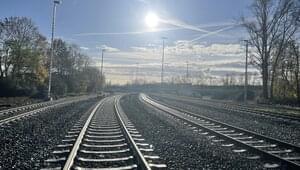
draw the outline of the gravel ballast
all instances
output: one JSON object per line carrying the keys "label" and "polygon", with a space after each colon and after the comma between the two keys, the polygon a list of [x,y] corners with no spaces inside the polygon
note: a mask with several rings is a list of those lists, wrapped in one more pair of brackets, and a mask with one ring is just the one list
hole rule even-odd
{"label": "gravel ballast", "polygon": [[220,143],[214,143],[210,138],[211,136],[202,134],[191,127],[161,111],[145,105],[144,103],[140,102],[137,95],[127,95],[121,99],[121,106],[128,117],[148,142],[154,146],[154,151],[163,159],[164,159],[169,169],[263,169],[264,162],[259,159],[257,160],[250,160],[245,157],[252,156],[251,154],[246,152],[242,153],[235,153],[231,150],[239,148],[234,146],[230,147],[225,147]]}
{"label": "gravel ballast", "polygon": [[2,147],[0,147],[0,169],[40,169],[43,163],[43,160],[48,157],[51,153],[51,149],[59,142],[66,133],[71,126],[91,107],[100,99],[91,99],[70,104],[66,106],[50,109],[31,117],[25,118],[23,120],[19,120],[8,125],[3,125],[0,130],[0,142]]}
{"label": "gravel ballast", "polygon": [[242,128],[264,135],[284,141],[290,143],[300,146],[300,123],[298,122],[269,117],[264,117],[260,115],[249,114],[245,113],[241,113],[225,111],[220,111],[212,108],[210,109],[202,107],[198,104],[194,102],[186,101],[184,99],[158,96],[150,95],[155,99],[167,104],[171,105],[202,115],[213,119],[219,121],[235,126]]}

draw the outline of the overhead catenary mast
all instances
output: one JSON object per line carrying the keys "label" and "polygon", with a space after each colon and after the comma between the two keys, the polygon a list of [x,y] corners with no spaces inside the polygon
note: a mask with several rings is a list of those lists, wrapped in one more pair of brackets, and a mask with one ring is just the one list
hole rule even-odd
{"label": "overhead catenary mast", "polygon": [[164,54],[165,55],[164,51],[165,45],[165,41],[167,38],[166,37],[162,37],[163,43],[162,57],[161,70],[161,86],[164,82],[164,56],[165,58]]}
{"label": "overhead catenary mast", "polygon": [[54,3],[53,6],[52,21],[52,25],[51,42],[51,48],[50,57],[49,74],[48,87],[48,91],[47,96],[49,100],[52,100],[51,93],[52,76],[52,68],[53,62],[54,50],[54,46],[53,42],[54,42],[55,24],[56,16],[56,11],[57,5],[61,3],[61,1],[59,0],[54,0],[53,3]]}
{"label": "overhead catenary mast", "polygon": [[248,52],[249,40],[244,40],[246,44],[246,52],[245,67],[245,75],[244,90],[244,102],[247,102],[247,98],[248,84]]}

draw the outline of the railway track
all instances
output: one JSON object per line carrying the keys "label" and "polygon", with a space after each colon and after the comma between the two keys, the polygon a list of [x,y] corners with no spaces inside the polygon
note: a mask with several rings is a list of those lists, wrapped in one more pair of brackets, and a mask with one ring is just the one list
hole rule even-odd
{"label": "railway track", "polygon": [[92,98],[93,97],[88,97],[74,98],[67,100],[66,99],[62,100],[55,101],[51,102],[46,102],[38,104],[31,105],[15,108],[3,111],[2,114],[8,114],[13,113],[12,115],[8,115],[0,120],[0,126],[25,118],[33,116],[44,111],[58,107],[61,107],[69,104],[74,103]]}
{"label": "railway track", "polygon": [[[241,104],[227,103],[229,102],[212,101],[206,100],[196,99],[189,97],[179,97],[182,98],[186,101],[199,105],[202,107],[213,109],[216,109],[222,111],[236,112],[262,116],[267,117],[277,118],[285,120],[290,121],[300,122],[300,117],[284,114],[272,112],[273,111],[268,111],[262,110],[262,108],[255,106],[250,106],[252,107]],[[184,101],[181,99],[180,99],[172,97],[171,98],[177,101]],[[160,96],[168,98],[170,98],[170,97],[162,95],[158,95]]]}
{"label": "railway track", "polygon": [[266,163],[264,168],[275,168],[279,167],[283,169],[300,169],[300,147],[295,145],[290,144],[282,141],[262,135],[237,127],[224,123],[214,120],[210,118],[186,111],[176,107],[165,104],[160,103],[156,100],[152,99],[144,94],[141,94],[139,98],[143,102],[148,105],[150,105],[171,115],[177,119],[181,120],[190,125],[196,128],[204,135],[211,134],[210,139],[212,139],[212,142],[221,143],[225,147],[232,147],[235,145],[240,149],[233,149],[233,152],[240,153],[248,151],[256,155],[246,157],[249,159],[258,159],[262,157],[268,161],[271,161],[271,163]]}
{"label": "railway track", "polygon": [[[241,104],[237,104],[231,103],[222,102],[221,105],[222,103],[224,107],[229,110],[234,110],[236,109],[243,112],[267,116],[271,117],[275,117],[288,120],[300,122],[300,117],[298,117],[290,115],[279,113],[275,113],[275,112],[263,110],[263,108],[262,107],[258,107],[254,105],[249,105],[249,106]],[[296,110],[294,111],[298,111],[298,112],[300,111]],[[222,105],[221,106],[222,108]]]}
{"label": "railway track", "polygon": [[5,116],[6,115],[17,113],[28,111],[35,109],[36,109],[54,104],[54,101],[47,101],[49,102],[44,102],[32,104],[18,107],[14,108],[7,109],[5,110],[1,110],[0,113],[0,118]]}
{"label": "railway track", "polygon": [[85,170],[89,170],[93,169],[98,170],[104,170],[109,169],[114,170],[137,169],[165,169],[166,165],[161,163],[161,159],[153,153],[153,149],[152,145],[148,144],[139,132],[135,129],[134,125],[130,122],[120,106],[119,102],[120,96],[103,99],[90,111],[85,114],[70,130],[63,140],[61,144],[57,145],[53,152],[53,158],[45,160],[45,165],[44,170],[49,169],[62,169],[66,170],[70,169]]}

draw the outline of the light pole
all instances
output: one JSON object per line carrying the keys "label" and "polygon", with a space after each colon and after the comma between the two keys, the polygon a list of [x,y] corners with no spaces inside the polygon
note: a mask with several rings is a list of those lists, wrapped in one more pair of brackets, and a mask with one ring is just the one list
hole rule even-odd
{"label": "light pole", "polygon": [[136,66],[136,72],[135,79],[135,83],[138,84],[138,78],[139,74],[138,76],[139,72],[139,63],[137,61]]}
{"label": "light pole", "polygon": [[189,60],[187,60],[186,63],[186,77],[188,83],[189,81]]}
{"label": "light pole", "polygon": [[100,81],[101,85],[100,83],[101,89],[102,91],[103,82],[104,78],[103,80],[103,60],[105,49],[100,50],[102,51],[101,59],[101,63],[100,74],[101,78]]}
{"label": "light pole", "polygon": [[161,85],[163,85],[164,71],[164,55],[165,41],[167,38],[166,37],[162,37],[163,43],[162,58],[161,74]]}
{"label": "light pole", "polygon": [[52,100],[51,94],[52,72],[53,57],[54,53],[54,48],[53,50],[54,46],[53,43],[54,39],[55,25],[56,11],[57,5],[61,3],[61,1],[59,0],[54,0],[53,3],[54,1],[53,8],[52,23],[52,27],[51,42],[51,46],[50,59],[49,74],[48,91],[48,95],[47,95],[49,100]]}
{"label": "light pole", "polygon": [[248,86],[247,88],[248,84],[248,50],[249,40],[244,40],[244,41],[246,44],[246,52],[245,67],[245,75],[244,90],[244,101],[246,104],[247,100],[247,93],[248,89],[247,91]]}

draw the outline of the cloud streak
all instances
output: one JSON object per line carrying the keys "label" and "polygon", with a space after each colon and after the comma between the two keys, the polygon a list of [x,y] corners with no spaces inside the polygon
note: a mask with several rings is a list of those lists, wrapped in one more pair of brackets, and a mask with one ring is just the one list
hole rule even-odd
{"label": "cloud streak", "polygon": [[194,31],[205,33],[210,33],[210,31],[205,30],[193,25],[185,23],[185,22],[179,20],[171,19],[161,19],[160,17],[159,21],[163,23],[168,24],[181,28]]}
{"label": "cloud streak", "polygon": [[140,31],[124,32],[102,32],[96,33],[98,32],[90,33],[83,33],[73,34],[76,36],[106,36],[123,35],[134,35],[150,33],[157,32],[171,31],[183,29],[185,28],[164,28],[162,29],[158,29],[148,30]]}
{"label": "cloud streak", "polygon": [[107,52],[117,52],[121,51],[117,48],[111,47],[104,44],[105,45],[102,45],[95,48],[99,49],[104,50]]}
{"label": "cloud streak", "polygon": [[175,27],[170,28],[152,29],[139,31],[119,32],[96,32],[78,33],[73,35],[76,36],[109,36],[128,35],[137,35],[150,33],[159,32],[175,31],[180,30],[189,30],[204,33],[209,34],[205,36],[218,34],[219,33],[226,30],[226,29],[221,31],[221,29],[216,31],[208,31],[202,28],[222,27],[226,26],[225,28],[229,27],[227,26],[231,26],[233,27],[237,25],[234,23],[229,22],[223,23],[219,23],[203,25],[197,25],[197,26],[185,23],[185,22],[179,20],[169,19],[171,20],[160,19],[163,23],[168,24],[173,26]]}
{"label": "cloud streak", "polygon": [[190,42],[194,42],[209,36],[215,35],[221,32],[234,28],[236,25],[232,25],[234,26],[228,26],[224,28],[211,32],[208,33],[200,36],[189,41]]}
{"label": "cloud streak", "polygon": [[90,50],[88,49],[90,48],[86,47],[81,46],[80,49],[83,50]]}

